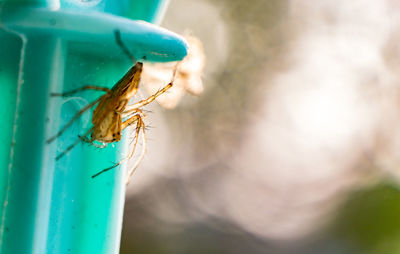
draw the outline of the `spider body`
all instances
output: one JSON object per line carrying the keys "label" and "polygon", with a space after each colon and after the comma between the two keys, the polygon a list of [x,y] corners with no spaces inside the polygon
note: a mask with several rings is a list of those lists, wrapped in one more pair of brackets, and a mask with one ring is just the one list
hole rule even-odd
{"label": "spider body", "polygon": [[130,99],[134,97],[138,89],[138,85],[140,81],[143,65],[141,62],[137,62],[113,87],[99,102],[96,108],[94,109],[92,118],[93,130],[91,134],[91,141],[97,141],[106,143],[117,142],[121,140],[122,122],[122,115]]}

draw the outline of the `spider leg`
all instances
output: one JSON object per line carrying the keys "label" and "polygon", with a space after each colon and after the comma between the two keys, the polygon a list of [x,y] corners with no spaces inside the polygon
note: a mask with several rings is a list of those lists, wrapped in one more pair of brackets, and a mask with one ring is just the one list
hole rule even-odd
{"label": "spider leg", "polygon": [[51,96],[69,96],[73,94],[77,93],[81,91],[88,90],[94,90],[103,91],[109,93],[111,93],[111,89],[104,87],[95,86],[89,85],[88,85],[81,87],[67,92],[59,93],[51,93]]}
{"label": "spider leg", "polygon": [[[132,176],[143,159],[146,153],[146,140],[145,129],[145,125],[143,124],[141,128],[142,128],[142,151],[134,165],[128,172],[126,183],[126,185],[128,185]],[[138,136],[136,136],[136,141],[138,138]]]}
{"label": "spider leg", "polygon": [[[136,114],[122,123],[122,129],[126,128],[127,127],[136,121],[137,125],[135,135],[135,140],[132,148],[128,156],[124,158],[110,167],[104,169],[92,176],[92,178],[94,178],[101,174],[110,170],[120,165],[131,158],[134,155],[138,141],[138,138],[141,130],[144,131],[144,123],[141,116],[138,114]],[[136,164],[135,167],[137,167]]]}
{"label": "spider leg", "polygon": [[52,142],[56,139],[61,135],[62,135],[67,128],[72,125],[73,122],[78,119],[80,115],[91,108],[100,101],[107,96],[109,95],[107,94],[105,94],[83,108],[76,113],[71,119],[58,133],[47,140],[46,143],[48,143],[48,144]]}
{"label": "spider leg", "polygon": [[133,112],[142,107],[150,103],[156,99],[159,96],[164,93],[170,88],[172,87],[173,83],[169,83],[168,85],[161,89],[151,96],[146,99],[140,101],[136,103],[126,106],[126,110],[125,111],[126,113]]}
{"label": "spider leg", "polygon": [[[146,153],[146,142],[145,125],[143,119],[145,116],[141,109],[137,109],[136,114],[126,121],[125,120],[122,126],[122,129],[124,129],[130,125],[137,120],[137,124],[135,136],[135,142],[130,154],[127,158],[130,159],[134,154],[138,141],[140,133],[141,130],[142,132],[142,151],[134,165],[131,169],[129,169],[127,176],[126,185],[128,185],[132,176],[143,159]],[[136,117],[136,120],[131,119]]]}
{"label": "spider leg", "polygon": [[140,101],[136,103],[132,104],[126,106],[124,113],[134,112],[141,108],[142,107],[150,103],[156,99],[159,96],[164,93],[173,86],[173,83],[177,73],[178,65],[180,63],[177,63],[174,69],[172,78],[169,84],[164,87],[156,92],[156,93],[152,95],[146,99]]}
{"label": "spider leg", "polygon": [[[81,138],[78,138],[75,142],[68,147],[61,153],[56,157],[56,161],[63,157],[66,154],[71,150],[78,144],[81,142]],[[93,128],[89,129],[84,135],[85,136],[89,135],[92,132]]]}
{"label": "spider leg", "polygon": [[[146,115],[145,115],[144,111],[140,109],[135,109],[137,110],[133,110],[129,112],[124,111],[121,113],[120,113],[122,118],[129,118],[133,117],[133,116],[138,114],[143,118],[145,118]],[[127,123],[129,123],[125,121],[124,121],[122,126],[122,130],[124,129],[131,124],[135,122],[130,122],[129,125],[125,126],[124,125],[125,122]]]}

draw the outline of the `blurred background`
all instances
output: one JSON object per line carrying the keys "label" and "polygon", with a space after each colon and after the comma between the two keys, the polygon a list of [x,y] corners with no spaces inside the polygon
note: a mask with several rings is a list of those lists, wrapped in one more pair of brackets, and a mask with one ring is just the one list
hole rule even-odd
{"label": "blurred background", "polygon": [[171,0],[162,24],[165,28],[181,34],[189,32],[203,42],[207,62],[203,74],[204,92],[198,96],[185,95],[176,108],[169,110],[153,104],[147,120],[148,153],[128,186],[121,247],[121,253],[256,253],[292,254],[307,253],[400,253],[400,171],[397,167],[400,163],[400,85],[400,2],[393,0],[306,0]]}

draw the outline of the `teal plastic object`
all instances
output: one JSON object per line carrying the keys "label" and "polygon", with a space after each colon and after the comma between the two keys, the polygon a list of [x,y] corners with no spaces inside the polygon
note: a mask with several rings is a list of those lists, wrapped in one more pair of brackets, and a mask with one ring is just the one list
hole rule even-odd
{"label": "teal plastic object", "polygon": [[100,149],[81,143],[57,162],[55,157],[90,127],[91,112],[85,113],[59,138],[49,145],[44,142],[54,134],[82,107],[99,96],[101,92],[84,92],[68,98],[51,97],[50,93],[70,90],[88,84],[112,87],[132,64],[115,43],[113,30],[120,30],[122,39],[138,60],[144,58],[151,61],[171,61],[180,60],[186,55],[187,45],[180,36],[151,24],[131,20],[136,18],[156,22],[165,5],[164,1],[71,1],[0,1],[0,202],[0,254],[51,253],[118,253],[120,240],[125,190],[124,172],[125,165],[116,168],[93,179],[92,175],[120,160],[129,151],[129,142],[121,141],[116,145]]}

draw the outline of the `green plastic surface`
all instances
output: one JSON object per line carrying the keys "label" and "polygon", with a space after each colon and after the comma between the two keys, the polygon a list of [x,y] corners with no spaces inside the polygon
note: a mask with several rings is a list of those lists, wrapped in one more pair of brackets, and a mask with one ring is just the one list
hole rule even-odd
{"label": "green plastic surface", "polygon": [[165,5],[164,1],[69,1],[0,1],[0,113],[1,117],[0,146],[0,254],[49,253],[118,253],[120,238],[125,190],[124,175],[125,165],[92,179],[92,175],[116,162],[127,153],[129,142],[121,141],[116,145],[100,149],[81,143],[57,162],[55,157],[91,126],[91,112],[86,113],[52,144],[48,145],[44,142],[59,130],[80,108],[99,96],[102,92],[83,92],[68,98],[51,97],[50,93],[70,90],[88,84],[112,87],[132,64],[115,43],[113,31],[119,29],[124,42],[138,59],[145,57],[151,61],[168,61],[181,60],[186,54],[186,44],[180,36],[151,24],[130,20],[135,18],[156,22]]}

